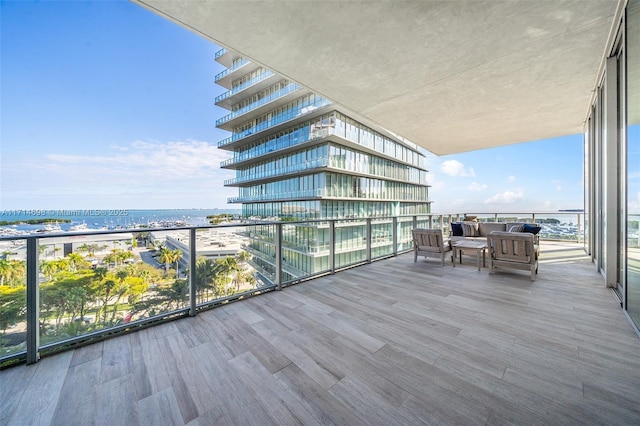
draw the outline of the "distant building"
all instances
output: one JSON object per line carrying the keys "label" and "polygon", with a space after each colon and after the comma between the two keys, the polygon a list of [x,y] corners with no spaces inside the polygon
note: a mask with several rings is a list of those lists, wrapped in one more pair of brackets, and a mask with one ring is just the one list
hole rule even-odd
{"label": "distant building", "polygon": [[[212,259],[236,255],[242,251],[242,246],[247,243],[238,234],[236,228],[218,228],[216,229],[207,229],[199,230],[197,235],[196,248],[197,257]],[[182,252],[182,256],[178,262],[184,267],[187,267],[189,263],[189,231],[183,230],[169,230],[165,231],[154,231],[150,233],[150,240],[157,245],[163,244],[172,249],[178,249]]]}
{"label": "distant building", "polygon": [[[242,215],[247,218],[273,220],[336,219],[360,219],[430,213],[424,156],[416,146],[352,114],[309,90],[225,48],[216,53],[216,60],[228,68],[215,77],[215,82],[229,90],[215,99],[215,104],[231,111],[217,121],[216,127],[233,132],[230,137],[217,143],[219,148],[235,152],[233,158],[223,162],[220,167],[236,170],[236,177],[225,182],[226,186],[239,187],[239,194],[228,202],[242,204]],[[329,225],[308,225],[284,227],[283,244],[283,282],[326,270],[329,266]],[[362,221],[350,221],[336,228],[336,268],[363,260],[365,248],[366,224]],[[246,249],[253,255],[253,263],[271,280],[275,269],[274,226],[263,225],[252,228],[248,234],[252,240]],[[375,240],[372,250],[372,258],[392,251],[392,220],[375,222],[372,230]],[[398,222],[399,232],[407,235],[414,224],[409,222]]]}

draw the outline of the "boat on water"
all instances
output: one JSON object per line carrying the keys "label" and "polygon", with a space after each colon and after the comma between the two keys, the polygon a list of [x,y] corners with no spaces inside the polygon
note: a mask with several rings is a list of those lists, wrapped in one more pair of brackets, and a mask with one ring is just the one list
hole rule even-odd
{"label": "boat on water", "polygon": [[58,223],[46,223],[43,228],[39,229],[34,232],[38,233],[48,233],[63,232],[63,231]]}
{"label": "boat on water", "polygon": [[184,227],[189,226],[189,222],[182,220],[160,220],[158,221],[151,221],[147,223],[147,228],[163,228]]}
{"label": "boat on water", "polygon": [[12,227],[0,227],[0,237],[5,237],[22,236],[29,235],[29,233],[21,230],[16,229]]}
{"label": "boat on water", "polygon": [[80,232],[85,231],[89,229],[87,225],[83,221],[83,223],[71,226],[69,229],[69,232]]}

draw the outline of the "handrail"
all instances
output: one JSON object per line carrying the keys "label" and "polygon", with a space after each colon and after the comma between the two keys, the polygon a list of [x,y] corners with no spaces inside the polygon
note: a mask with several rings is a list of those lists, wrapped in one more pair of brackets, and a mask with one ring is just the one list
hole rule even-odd
{"label": "handrail", "polygon": [[[284,250],[297,250],[295,241],[288,241],[286,235],[281,244],[277,244],[275,260],[276,271],[255,271],[263,278],[272,280],[227,294],[209,296],[213,290],[201,286],[197,264],[192,258],[199,253],[195,236],[204,231],[222,231],[229,228],[235,229],[268,225],[274,227],[281,236],[283,226],[323,226],[330,222],[333,230],[335,223],[348,223],[348,219],[291,221],[267,221],[242,219],[234,223],[222,225],[188,226],[169,228],[151,228],[112,230],[90,230],[81,232],[1,236],[0,241],[17,241],[21,247],[26,242],[27,271],[23,287],[17,288],[16,295],[18,303],[22,303],[26,313],[18,314],[17,320],[27,330],[24,348],[18,345],[16,350],[7,352],[4,343],[0,343],[0,367],[26,360],[28,364],[37,362],[42,354],[49,354],[66,350],[87,341],[93,342],[120,334],[190,315],[196,315],[202,310],[232,301],[270,291],[317,276],[302,270],[299,266],[281,258]],[[166,305],[152,305],[149,314],[129,321],[130,315],[122,322],[113,321],[118,317],[137,312],[141,301],[149,303],[157,298],[160,293],[155,289],[142,290],[146,296],[142,299],[129,295],[126,303],[119,305],[117,292],[105,292],[108,284],[95,278],[96,273],[84,268],[77,285],[91,285],[97,292],[93,301],[87,299],[84,303],[83,314],[67,314],[51,316],[52,303],[65,297],[52,298],[46,294],[56,287],[57,280],[42,274],[50,274],[49,262],[39,263],[39,250],[48,243],[68,246],[59,241],[68,241],[73,254],[79,251],[78,242],[103,241],[112,241],[110,249],[94,255],[106,260],[106,253],[129,252],[117,249],[118,245],[113,242],[128,241],[137,233],[153,236],[160,231],[189,233],[188,250],[182,254],[192,259],[186,261],[192,272],[187,274],[185,282],[188,288],[185,293],[176,293],[177,299],[169,299]],[[389,250],[390,256],[407,250],[401,243]],[[65,288],[73,283],[75,273],[66,273],[65,278]],[[318,250],[309,247],[307,252],[322,252],[326,255],[326,245],[322,243]],[[127,279],[126,275],[113,274],[112,283]],[[404,237],[395,236],[388,241],[405,241]],[[376,234],[376,247],[383,243]],[[258,265],[256,261],[248,259],[249,264]],[[335,268],[322,273],[336,273]],[[60,253],[55,260],[66,258]],[[73,297],[82,297],[83,291]],[[260,254],[252,250],[257,259]],[[44,297],[44,304],[40,303],[40,297]],[[66,330],[59,335],[57,329]],[[341,250],[329,250],[334,254]],[[364,219],[357,219],[355,223],[359,223]],[[87,313],[94,318],[88,320]],[[140,287],[140,280],[135,286]]]}
{"label": "handrail", "polygon": [[218,147],[221,147],[242,139],[250,135],[261,132],[267,129],[300,116],[308,114],[321,107],[331,104],[331,101],[323,98],[319,98],[313,102],[300,105],[290,108],[276,115],[269,120],[263,122],[243,131],[235,133],[230,137],[218,142]]}
{"label": "handrail", "polygon": [[251,62],[247,58],[242,58],[230,68],[226,69],[223,71],[215,75],[214,80],[216,82],[233,72]]}
{"label": "handrail", "polygon": [[275,74],[272,71],[266,70],[255,77],[254,77],[234,87],[230,90],[223,93],[215,98],[214,101],[216,103],[246,89],[247,88]]}
{"label": "handrail", "polygon": [[[0,367],[23,360],[29,363],[37,362],[41,355],[62,351],[84,342],[95,341],[190,315],[221,304],[271,291],[325,274],[332,274],[343,268],[365,263],[411,250],[411,229],[418,227],[448,230],[450,222],[463,219],[463,213],[441,214],[432,213],[415,215],[299,220],[270,220],[271,218],[237,218],[230,224],[145,229],[93,230],[83,232],[1,236],[0,241],[17,241],[24,253],[26,264],[24,282],[15,291],[18,303],[24,304],[16,312],[19,329],[26,330],[26,345],[7,348],[6,343],[0,340]],[[116,293],[105,292],[108,287],[128,278],[125,274],[117,275],[112,271],[111,285],[97,279],[95,271],[69,272],[64,274],[65,286],[58,288],[56,279],[51,278],[48,259],[41,263],[40,250],[43,246],[60,245],[74,253],[80,252],[79,242],[111,241],[111,246],[94,256],[105,261],[108,254],[123,252],[114,241],[130,241],[137,233],[146,234],[150,239],[159,231],[181,232],[188,236],[185,264],[190,265],[190,272],[185,278],[185,291],[179,291],[179,285],[144,289],[139,295],[122,293],[126,300],[119,304]],[[225,292],[219,294],[202,283],[198,263],[192,259],[205,248],[198,246],[207,236],[207,232],[226,233],[258,243],[261,241],[272,246],[268,254],[253,247],[249,250],[238,248],[252,253],[253,259],[245,259],[248,265],[270,265],[268,270],[254,270],[262,281],[245,287],[222,280]],[[578,224],[582,223],[582,212],[487,213],[475,215],[493,220],[532,219],[543,225],[542,239],[555,238],[551,230],[565,225],[545,220],[545,216],[562,217],[575,214]],[[55,315],[55,304],[61,297],[52,298],[51,290],[61,291],[76,286],[90,285],[95,294],[83,303],[82,313]],[[328,270],[314,273],[306,272],[294,260],[286,258],[289,251],[330,257]],[[305,241],[297,237],[297,227],[319,227],[331,230],[329,241]],[[366,230],[362,240],[343,240],[337,237],[345,226],[359,226]],[[348,265],[337,262],[337,258],[343,251],[355,251],[367,253]],[[137,312],[144,307],[148,304],[147,314],[128,320],[114,321],[126,313]],[[151,304],[161,294],[174,294],[173,299],[166,299],[166,304]],[[94,317],[92,327],[87,328],[84,323],[89,315]],[[54,262],[66,259],[62,251],[56,256],[54,249]],[[82,291],[76,291],[74,297],[84,297]],[[136,285],[140,287],[139,277]]]}
{"label": "handrail", "polygon": [[324,128],[318,131],[314,131],[313,135],[307,133],[306,136],[294,138],[289,135],[272,139],[268,150],[265,145],[262,150],[254,148],[237,154],[233,157],[221,162],[219,166],[223,167],[251,159],[258,155],[269,153],[276,153],[290,147],[300,145],[309,141],[326,137],[333,134],[333,128]]}
{"label": "handrail", "polygon": [[257,108],[276,99],[300,89],[300,86],[294,83],[292,83],[280,89],[261,99],[235,111],[217,120],[215,124],[218,126],[246,113],[256,109]]}
{"label": "handrail", "polygon": [[316,159],[272,170],[265,172],[242,176],[230,179],[224,181],[224,185],[226,186],[238,183],[248,182],[253,180],[278,176],[282,176],[305,170],[328,166],[329,162],[329,158],[319,158]]}
{"label": "handrail", "polygon": [[[582,243],[584,239],[584,217],[585,213],[582,211],[560,211],[538,212],[478,212],[466,211],[468,212],[450,214],[438,213],[439,215],[447,217],[456,217],[456,220],[462,220],[466,216],[476,216],[480,221],[485,220],[493,222],[524,221],[541,224],[543,225],[540,234],[545,240],[570,241],[574,241],[578,243]],[[575,217],[575,223],[571,221],[567,223],[560,222],[556,217]]]}

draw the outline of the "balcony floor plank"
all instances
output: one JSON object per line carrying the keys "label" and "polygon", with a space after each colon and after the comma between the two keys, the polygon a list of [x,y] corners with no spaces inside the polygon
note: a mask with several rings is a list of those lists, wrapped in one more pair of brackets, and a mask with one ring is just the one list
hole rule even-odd
{"label": "balcony floor plank", "polygon": [[398,256],[199,313],[195,318],[185,318],[45,358],[34,366],[18,366],[0,372],[0,424],[187,424],[192,426],[214,424],[344,424],[355,425],[382,424],[640,424],[640,342],[612,294],[580,247],[572,243],[543,243],[539,276],[533,283],[525,271],[489,273],[485,267],[478,273],[474,257],[465,255],[462,265],[442,267],[437,259],[413,261],[413,254]]}
{"label": "balcony floor plank", "polygon": [[[35,370],[27,383],[15,383],[15,390],[22,393],[20,401],[16,407],[13,415],[8,422],[9,425],[34,425],[51,424],[59,400],[63,396],[62,391],[66,377],[69,373],[70,362],[73,356],[72,352],[65,352],[52,357],[50,362],[27,366],[22,368]],[[0,378],[0,383],[4,382],[3,374]],[[73,398],[80,396],[74,394]],[[4,401],[2,401],[3,408],[4,412]]]}

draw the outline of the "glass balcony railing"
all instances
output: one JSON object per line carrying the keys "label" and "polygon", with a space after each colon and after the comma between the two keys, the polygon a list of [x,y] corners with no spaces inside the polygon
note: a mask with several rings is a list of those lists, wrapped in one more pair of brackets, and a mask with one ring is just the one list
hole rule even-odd
{"label": "glass balcony railing", "polygon": [[225,70],[215,75],[214,80],[216,82],[245,65],[250,62],[250,61],[244,58],[235,63],[232,67]]}
{"label": "glass balcony railing", "polygon": [[255,109],[261,106],[279,98],[285,95],[293,92],[299,89],[301,87],[294,83],[293,83],[257,101],[235,111],[217,120],[215,124],[218,126],[223,124],[231,120]]}
{"label": "glass balcony railing", "polygon": [[229,51],[225,48],[222,48],[216,52],[214,56],[214,59],[216,59],[228,52]]}
{"label": "glass balcony railing", "polygon": [[544,213],[540,212],[530,213],[510,213],[466,213],[466,215],[477,216],[478,220],[492,222],[524,222],[535,223],[541,226],[540,237],[549,240],[564,240],[582,242],[582,237],[584,230],[584,225],[583,221],[584,213],[580,212],[552,212]]}
{"label": "glass balcony railing", "polygon": [[[335,221],[279,222],[273,223],[239,222],[229,225],[154,229],[80,232],[8,237],[0,237],[1,243],[12,246],[5,254],[0,295],[1,318],[0,327],[0,367],[21,361],[36,362],[42,354],[59,352],[84,341],[93,341],[181,317],[196,315],[201,310],[233,300],[263,293],[348,265],[369,260],[367,247],[379,245],[379,233],[375,225],[367,224],[368,219],[360,219],[353,224],[364,234],[357,239],[357,246],[345,240],[354,236],[346,231],[344,219],[335,231],[338,239],[333,248],[325,242],[315,242],[305,249],[296,234],[299,229],[334,228]],[[299,256],[322,256],[325,262],[311,271],[304,266],[310,263]],[[257,226],[266,234],[281,237],[257,239],[250,237]],[[389,242],[388,233],[392,218],[383,232]],[[339,262],[327,261],[329,256],[339,256]],[[408,247],[405,235],[400,238],[404,247]],[[373,231],[373,237],[366,237],[367,228]],[[384,252],[390,255],[398,252],[391,248]],[[252,246],[261,240],[263,249]],[[408,217],[414,224],[417,219]]]}
{"label": "glass balcony railing", "polygon": [[290,120],[310,113],[317,109],[331,104],[331,101],[321,98],[307,104],[304,104],[291,108],[276,115],[270,119],[243,131],[235,133],[230,137],[218,142],[218,147],[221,147],[242,139],[250,135],[255,134]]}
{"label": "glass balcony railing", "polygon": [[[0,242],[8,249],[3,252],[0,291],[0,367],[22,362],[35,363],[41,355],[63,351],[85,342],[94,341],[183,317],[197,315],[201,310],[271,291],[328,273],[412,250],[412,229],[417,227],[440,229],[447,235],[450,222],[461,220],[464,215],[457,213],[387,217],[298,221],[293,218],[280,221],[267,221],[238,219],[227,225],[133,230],[97,231],[0,237]],[[529,221],[543,224],[542,237],[580,240],[582,213],[563,213],[493,214],[475,214],[486,221]],[[562,231],[566,224],[571,228],[571,238]]]}
{"label": "glass balcony railing", "polygon": [[305,190],[286,192],[275,194],[261,194],[233,197],[228,198],[228,203],[238,203],[262,201],[301,198],[320,198],[326,194],[326,189],[312,189],[310,190]]}
{"label": "glass balcony railing", "polygon": [[297,131],[294,135],[287,134],[270,140],[268,145],[263,143],[259,146],[240,153],[231,158],[221,162],[221,167],[223,167],[255,158],[257,156],[280,151],[290,147],[300,145],[309,141],[326,137],[333,134],[333,127],[322,128],[324,129],[314,130],[312,134],[308,129],[306,132]]}
{"label": "glass balcony railing", "polygon": [[330,161],[326,158],[321,158],[312,160],[289,166],[271,170],[260,173],[256,173],[246,176],[238,177],[224,181],[224,186],[240,183],[250,182],[254,180],[267,178],[277,176],[284,176],[290,174],[296,173],[303,170],[307,170],[322,167],[327,167]]}
{"label": "glass balcony railing", "polygon": [[221,94],[214,99],[216,103],[231,96],[244,90],[249,87],[254,85],[263,80],[274,75],[272,71],[265,70],[263,73],[234,87],[230,90]]}

